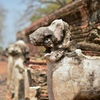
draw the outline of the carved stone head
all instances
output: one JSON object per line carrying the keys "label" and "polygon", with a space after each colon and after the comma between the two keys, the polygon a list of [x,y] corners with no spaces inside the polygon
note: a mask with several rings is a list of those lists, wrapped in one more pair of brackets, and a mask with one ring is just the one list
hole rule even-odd
{"label": "carved stone head", "polygon": [[[32,44],[35,45],[39,46],[43,46],[47,48],[49,47],[53,48],[57,47],[55,48],[59,48],[58,44],[59,45],[62,45],[66,43],[62,43],[64,42],[68,43],[67,42],[69,38],[70,40],[70,36],[67,34],[70,34],[69,29],[69,25],[61,19],[57,19],[59,20],[54,20],[49,26],[45,27],[38,28],[38,29],[29,36]],[[66,41],[65,41],[65,37],[67,36]]]}
{"label": "carved stone head", "polygon": [[38,29],[29,36],[32,44],[38,46],[51,47],[53,46],[53,40],[54,42],[53,37],[53,32],[52,31],[47,28],[49,27],[42,27]]}
{"label": "carved stone head", "polygon": [[33,45],[40,46],[44,46],[46,49],[46,53],[48,53],[50,54],[46,54],[45,57],[45,58],[50,60],[53,61],[57,61],[61,58],[63,57],[64,51],[65,49],[69,49],[70,43],[70,33],[72,32],[70,32],[68,23],[65,22],[61,19],[56,19],[58,20],[54,20],[49,26],[45,27],[38,28],[38,29],[29,36],[30,38],[30,40]]}

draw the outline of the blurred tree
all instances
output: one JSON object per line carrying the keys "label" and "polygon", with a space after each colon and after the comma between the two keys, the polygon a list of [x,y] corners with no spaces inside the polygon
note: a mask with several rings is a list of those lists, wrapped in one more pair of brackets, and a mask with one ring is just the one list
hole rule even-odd
{"label": "blurred tree", "polygon": [[71,1],[72,0],[39,0],[40,2],[45,3],[49,3],[50,5],[50,3],[59,5],[61,7],[65,6],[67,3]]}
{"label": "blurred tree", "polygon": [[6,11],[2,5],[0,5],[0,43],[1,43],[3,39],[2,34],[2,30],[3,32],[4,25],[5,13]]}
{"label": "blurred tree", "polygon": [[24,14],[20,20],[20,22],[24,20],[26,21],[31,20],[29,21],[33,22],[37,20],[42,17],[43,17],[48,14],[52,12],[53,12],[61,7],[65,6],[66,4],[72,1],[73,0],[22,0],[23,3],[26,3],[27,7]]}
{"label": "blurred tree", "polygon": [[43,17],[48,14],[54,11],[60,7],[59,5],[53,4],[47,4],[46,6],[39,8],[36,9],[36,10],[30,18],[31,21],[33,22],[37,20],[42,17]]}

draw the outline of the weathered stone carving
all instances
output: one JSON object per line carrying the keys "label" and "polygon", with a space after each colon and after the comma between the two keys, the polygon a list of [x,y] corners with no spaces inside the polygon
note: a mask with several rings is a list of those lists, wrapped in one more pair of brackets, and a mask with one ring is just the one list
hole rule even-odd
{"label": "weathered stone carving", "polygon": [[[50,14],[45,16],[46,17],[41,18],[35,22],[34,22],[26,29],[25,30],[25,34],[28,36],[38,28],[40,27],[47,26],[54,20],[57,19],[62,19],[70,24],[71,36],[72,41],[77,43],[77,44],[82,51],[85,55],[98,56],[100,56],[100,25],[100,0],[76,0],[73,2],[69,3],[65,6]],[[97,49],[91,49],[94,48],[94,44],[96,48]],[[89,48],[89,50],[86,49]],[[99,50],[99,51],[97,50],[98,48]],[[77,9],[74,9],[75,8]],[[83,43],[84,42],[86,43]]]}
{"label": "weathered stone carving", "polygon": [[51,52],[50,58],[48,58],[52,60],[50,61],[57,61],[64,55],[64,51],[66,50],[68,50],[66,51],[71,50],[70,34],[69,25],[67,23],[60,19],[61,20],[54,20],[51,24],[50,26],[46,27],[42,27],[38,29],[32,34],[30,36],[31,43],[33,43],[33,45],[41,46],[41,45],[45,47],[46,49],[46,53],[49,52]]}
{"label": "weathered stone carving", "polygon": [[7,84],[8,94],[12,95],[11,96],[11,98],[9,99],[14,100],[37,100],[36,94],[38,93],[38,89],[40,89],[40,87],[38,86],[30,87],[29,81],[29,77],[30,78],[28,74],[30,73],[30,71],[27,67],[25,63],[26,63],[29,58],[28,57],[29,48],[28,47],[25,43],[24,41],[20,40],[17,41],[17,42],[13,44],[8,46],[8,48],[6,48],[6,52],[8,57],[7,75]]}
{"label": "weathered stone carving", "polygon": [[[33,44],[38,45],[42,45],[47,48],[46,52],[45,57],[47,61],[48,71],[48,84],[49,100],[99,100],[100,98],[100,80],[99,75],[100,77],[100,70],[99,72],[100,66],[100,57],[95,57],[85,56],[80,49],[75,49],[77,48],[73,45],[72,44],[70,40],[70,34],[69,25],[65,22],[61,20],[56,20],[52,22],[50,26],[44,28],[40,28],[30,35],[30,39]],[[44,43],[46,39],[51,41],[52,46],[47,43],[48,47],[47,46],[46,47]],[[46,34],[46,29],[49,30],[50,30],[50,37],[45,35]],[[42,31],[39,30],[42,29]],[[37,38],[38,36],[38,40]]]}

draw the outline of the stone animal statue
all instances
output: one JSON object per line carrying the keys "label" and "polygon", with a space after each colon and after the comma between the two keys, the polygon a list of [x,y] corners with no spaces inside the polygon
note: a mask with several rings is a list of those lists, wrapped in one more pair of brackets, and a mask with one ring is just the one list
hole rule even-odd
{"label": "stone animal statue", "polygon": [[[50,49],[45,52],[45,56],[47,63],[48,71],[47,75],[48,83],[48,88],[49,100],[100,100],[100,69],[100,57],[93,57],[84,55],[80,49],[77,49],[75,46],[75,49],[72,49],[71,44],[70,37],[71,39],[71,33],[69,29],[69,25],[65,22],[59,19],[60,20],[55,20],[48,26],[44,28],[40,28],[38,29],[30,35],[30,37],[31,43],[32,43],[39,46],[40,43],[42,45],[47,48],[45,49]],[[44,35],[47,33],[43,30],[49,30],[51,31],[47,34],[50,34],[50,36],[48,35],[49,36]],[[47,38],[46,40],[47,40],[51,41],[49,42],[47,42],[47,46],[45,45],[45,38]],[[39,30],[42,29],[42,31]],[[48,43],[49,43],[51,44],[49,45]]]}
{"label": "stone animal statue", "polygon": [[[58,60],[63,56],[64,50],[62,50],[62,48],[68,50],[68,49],[71,50],[70,34],[72,32],[70,32],[68,23],[65,22],[61,19],[57,20],[54,20],[50,25],[46,27],[42,27],[38,29],[29,36],[32,44],[35,45],[39,46],[41,45],[45,47],[46,48],[46,52],[50,52],[53,51],[52,56],[51,54],[50,59],[53,61]],[[58,48],[58,52],[57,50]]]}
{"label": "stone animal statue", "polygon": [[60,45],[60,43],[62,47],[63,45],[63,48],[67,48],[69,44],[70,39],[70,35],[69,26],[67,23],[60,19],[61,20],[55,20],[49,25],[51,26],[43,27],[42,27],[38,29],[29,36],[31,41],[31,43],[33,43],[35,45],[40,45],[38,46],[42,45],[47,48],[50,47],[52,48],[52,46],[53,48],[55,44],[56,46],[56,48],[61,48]]}
{"label": "stone animal statue", "polygon": [[28,57],[29,49],[28,47],[23,40],[18,40],[17,42],[8,46],[8,48],[6,48],[6,52],[8,57],[7,75],[7,82],[8,92],[11,96],[11,100],[37,100],[36,94],[37,96],[38,92],[38,90],[41,88],[38,86],[30,87],[29,80],[30,76],[29,78],[28,74],[30,70],[31,69],[27,68],[25,63],[29,60],[29,55]]}
{"label": "stone animal statue", "polygon": [[8,46],[5,51],[7,57],[8,57],[7,70],[7,94],[12,95],[14,92],[14,86],[10,83],[12,83],[12,78],[13,74],[12,76],[13,72],[13,65],[14,67],[13,61],[13,57],[15,54],[16,53],[12,51],[14,51],[14,45],[12,44]]}
{"label": "stone animal statue", "polygon": [[[28,75],[27,72],[25,73],[25,67],[26,67],[24,63],[27,61],[28,57],[27,55],[29,51],[29,49],[26,45],[22,40],[20,40],[15,43],[7,47],[9,48],[6,48],[6,51],[8,55],[8,59],[7,74],[7,82],[8,90],[9,90],[11,94],[13,99],[15,100],[19,100],[19,99],[24,97],[24,84],[25,76],[24,78],[25,74],[27,75]],[[27,90],[25,90],[25,91],[29,91]]]}

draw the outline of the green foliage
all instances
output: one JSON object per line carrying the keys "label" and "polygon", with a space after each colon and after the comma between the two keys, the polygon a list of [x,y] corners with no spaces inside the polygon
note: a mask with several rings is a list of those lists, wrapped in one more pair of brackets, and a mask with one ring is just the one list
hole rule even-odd
{"label": "green foliage", "polygon": [[20,0],[24,2],[22,3],[24,3],[28,6],[27,7],[24,13],[20,19],[22,19],[18,22],[24,23],[29,21],[33,22],[37,20],[42,17],[46,16],[46,15],[51,13],[60,8],[64,6],[68,3],[72,1],[73,0]]}
{"label": "green foliage", "polygon": [[36,15],[34,14],[30,19],[31,22],[33,22],[39,19],[40,18],[42,17],[40,15],[39,17],[36,13]]}
{"label": "green foliage", "polygon": [[49,4],[44,7],[36,9],[38,10],[33,14],[33,15],[30,20],[33,22],[37,20],[42,17],[44,17],[44,16],[53,12],[61,6],[54,4]]}
{"label": "green foliage", "polygon": [[[43,7],[39,7],[36,9],[37,10],[33,12],[35,13],[31,16],[30,21],[33,22],[37,20],[42,17],[44,17],[44,16],[53,12],[61,7],[66,5],[68,3],[72,1],[70,0],[45,0],[41,1],[41,6],[43,2],[44,7],[43,5]],[[58,1],[59,1],[59,2],[58,3]]]}
{"label": "green foliage", "polygon": [[40,13],[45,15],[50,13],[54,11],[60,7],[59,5],[53,4],[48,4],[47,6],[38,10],[40,12],[42,12]]}
{"label": "green foliage", "polygon": [[0,53],[2,53],[3,49],[2,45],[1,47],[0,45]]}
{"label": "green foliage", "polygon": [[72,1],[73,0],[66,0],[66,3],[68,3]]}

